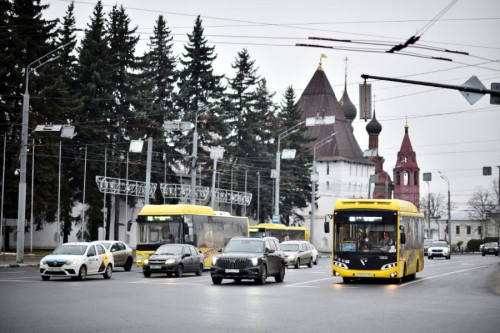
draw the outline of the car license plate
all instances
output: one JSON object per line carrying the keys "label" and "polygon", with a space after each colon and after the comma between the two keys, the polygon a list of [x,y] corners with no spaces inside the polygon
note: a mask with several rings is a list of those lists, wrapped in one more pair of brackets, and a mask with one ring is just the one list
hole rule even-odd
{"label": "car license plate", "polygon": [[360,277],[369,277],[372,276],[368,273],[358,273],[357,276]]}
{"label": "car license plate", "polygon": [[58,271],[62,271],[62,268],[47,268],[47,271],[51,271],[54,272]]}
{"label": "car license plate", "polygon": [[228,273],[239,273],[239,269],[226,269],[225,272]]}
{"label": "car license plate", "polygon": [[150,268],[153,269],[161,269],[161,265],[151,265]]}

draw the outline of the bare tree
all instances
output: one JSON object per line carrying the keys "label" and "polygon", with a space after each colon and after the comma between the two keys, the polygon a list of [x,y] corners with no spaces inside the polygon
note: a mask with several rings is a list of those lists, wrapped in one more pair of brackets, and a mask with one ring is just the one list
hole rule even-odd
{"label": "bare tree", "polygon": [[430,202],[430,217],[443,216],[447,213],[447,202],[444,197],[441,193],[430,193],[430,201],[428,196],[423,196],[420,201],[420,205],[421,209],[425,214],[427,218],[428,215],[428,202]]}
{"label": "bare tree", "polygon": [[[474,192],[468,202],[469,209],[469,217],[474,220],[479,220],[486,227],[488,221],[492,221],[491,217],[496,205],[496,203],[488,190],[481,188]],[[481,238],[483,238],[483,234],[486,234],[486,228],[482,228],[485,230],[481,234]]]}

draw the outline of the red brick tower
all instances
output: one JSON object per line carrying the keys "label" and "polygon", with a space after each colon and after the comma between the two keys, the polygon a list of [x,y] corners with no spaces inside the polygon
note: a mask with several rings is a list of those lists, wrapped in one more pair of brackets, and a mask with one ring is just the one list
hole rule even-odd
{"label": "red brick tower", "polygon": [[408,133],[408,124],[405,125],[405,133],[402,144],[397,156],[396,166],[395,166],[393,175],[394,183],[394,198],[408,201],[414,203],[418,209],[419,207],[419,168],[416,159],[416,154],[413,150]]}

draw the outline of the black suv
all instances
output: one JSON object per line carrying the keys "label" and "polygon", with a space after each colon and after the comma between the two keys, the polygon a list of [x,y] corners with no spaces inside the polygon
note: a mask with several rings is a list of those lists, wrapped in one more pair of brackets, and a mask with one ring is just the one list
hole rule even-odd
{"label": "black suv", "polygon": [[228,243],[222,252],[213,257],[212,261],[211,274],[212,280],[214,284],[221,284],[223,279],[232,279],[238,283],[243,279],[253,279],[258,284],[265,284],[268,276],[274,276],[277,282],[283,282],[285,274],[285,257],[280,248],[278,239],[273,237],[256,238],[238,237],[234,237]]}

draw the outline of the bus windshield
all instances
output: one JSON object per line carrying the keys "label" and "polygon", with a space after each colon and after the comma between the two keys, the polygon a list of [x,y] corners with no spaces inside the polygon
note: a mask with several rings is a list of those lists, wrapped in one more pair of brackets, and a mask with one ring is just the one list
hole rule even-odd
{"label": "bus windshield", "polygon": [[388,211],[369,211],[344,210],[335,212],[334,218],[335,220],[335,231],[334,250],[338,253],[351,252],[374,253],[396,253],[397,249],[397,229],[397,213]]}
{"label": "bus windshield", "polygon": [[140,223],[139,237],[138,242],[140,244],[150,244],[154,243],[159,244],[178,243],[182,243],[182,230],[181,226],[182,216],[161,216],[161,220],[157,219],[153,216],[147,216],[144,223]]}

